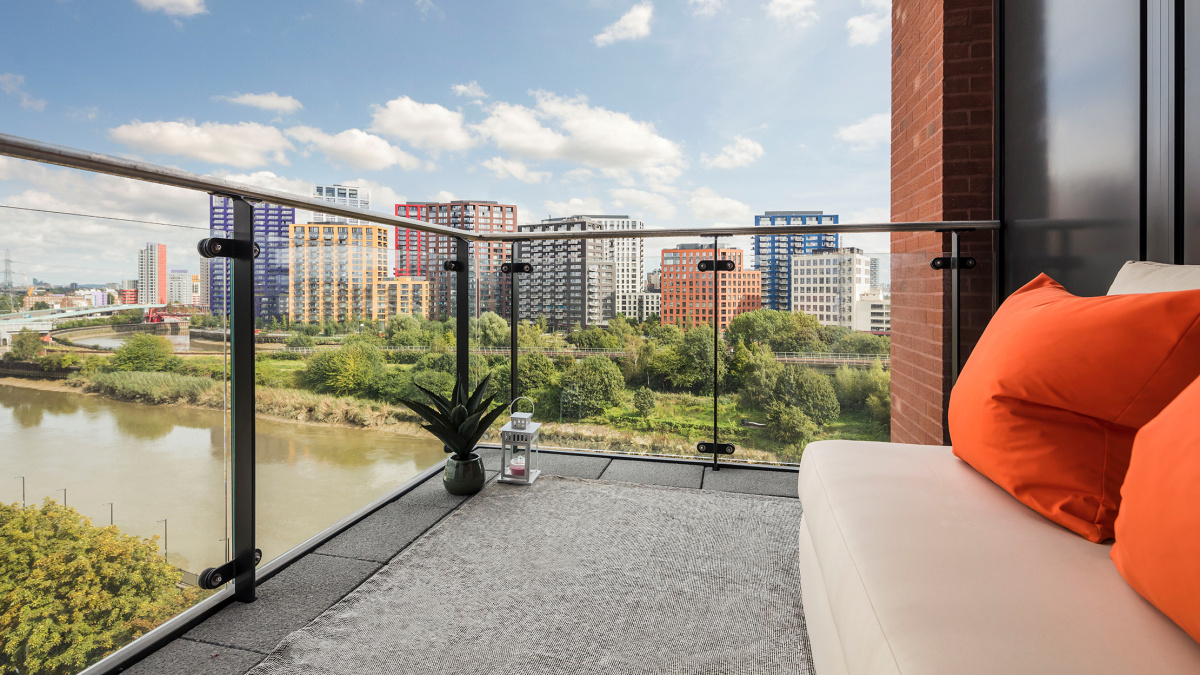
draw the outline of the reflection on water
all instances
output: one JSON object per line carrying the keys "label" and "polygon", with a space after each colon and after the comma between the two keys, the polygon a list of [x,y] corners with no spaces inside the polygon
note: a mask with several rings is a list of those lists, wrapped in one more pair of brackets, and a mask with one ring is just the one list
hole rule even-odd
{"label": "reflection on water", "polygon": [[[178,566],[195,572],[224,562],[226,513],[224,467],[227,444],[221,411],[169,406],[147,406],[69,392],[42,391],[0,384],[0,464],[8,475],[0,475],[0,501],[19,502],[21,483],[15,476],[26,475],[27,500],[33,504],[47,497],[62,499],[61,488],[67,488],[67,503],[100,524],[108,524],[108,502],[114,502],[114,523],[124,531],[141,536],[162,536],[164,517],[168,522],[169,559]],[[438,441],[376,431],[295,424],[258,419],[256,441],[258,545],[264,552],[264,562],[291,548],[444,458]]]}
{"label": "reflection on water", "polygon": [[[196,351],[209,352],[222,352],[225,348],[222,343],[200,340],[190,340],[189,335],[185,333],[177,335],[161,335],[169,340],[176,352]],[[117,349],[130,337],[137,333],[125,333],[119,334],[112,333],[100,335],[81,337],[72,341],[75,345],[105,349]]]}

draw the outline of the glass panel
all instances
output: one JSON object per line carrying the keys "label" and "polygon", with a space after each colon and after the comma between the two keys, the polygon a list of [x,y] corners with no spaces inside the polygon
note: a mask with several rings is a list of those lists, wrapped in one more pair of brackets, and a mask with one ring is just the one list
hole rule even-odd
{"label": "glass panel", "polygon": [[[424,399],[415,384],[447,392],[453,369],[452,338],[445,335],[445,324],[428,322],[423,313],[429,305],[429,280],[422,276],[393,276],[395,229],[353,221],[309,223],[304,211],[298,224],[294,210],[262,203],[255,206],[255,237],[262,252],[255,265],[256,357],[257,542],[266,563],[444,459],[440,443],[418,426],[419,418],[399,402],[403,399]],[[418,363],[434,363],[430,379],[413,377]]]}
{"label": "glass panel", "polygon": [[[52,614],[24,613],[5,635],[26,645],[0,659],[15,672],[34,672],[33,662],[67,650],[88,665],[207,596],[195,586],[199,571],[225,562],[227,431],[224,388],[228,357],[220,320],[208,313],[207,267],[196,254],[196,242],[207,235],[208,227],[193,225],[210,209],[207,195],[131,183],[121,179],[8,160],[11,169],[4,184],[5,223],[0,230],[0,247],[5,273],[0,279],[0,507],[0,528],[8,561],[0,587],[19,590],[30,607],[58,607]],[[78,633],[62,619],[92,628],[104,626],[103,636],[116,642],[54,644],[36,637],[52,632],[69,641]],[[64,549],[80,562],[105,566],[103,580],[54,559]],[[63,213],[31,210],[31,197]],[[26,587],[35,566],[47,577]]]}
{"label": "glass panel", "polygon": [[[825,439],[889,440],[890,271],[895,263],[888,250],[888,235],[843,235],[838,248],[808,249],[787,244],[782,256],[764,245],[756,262],[763,277],[764,309],[734,317],[725,335],[725,384],[731,394],[720,400],[721,420],[733,429],[740,456],[752,460],[797,463],[807,442]],[[922,254],[904,264],[925,265],[917,278],[937,284],[941,280],[927,267],[932,254]]]}

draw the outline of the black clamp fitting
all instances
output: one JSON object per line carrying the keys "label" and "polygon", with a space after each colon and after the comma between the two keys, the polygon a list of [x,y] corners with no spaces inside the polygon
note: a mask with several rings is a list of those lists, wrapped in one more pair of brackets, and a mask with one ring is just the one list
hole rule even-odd
{"label": "black clamp fitting", "polygon": [[[198,584],[201,589],[209,590],[213,590],[218,588],[236,576],[235,561],[230,561],[216,568],[207,568],[198,575]],[[262,557],[262,553],[260,549],[255,549],[254,554],[254,562],[255,568],[260,562]]]}
{"label": "black clamp fitting", "polygon": [[930,267],[935,270],[956,269],[971,269],[977,266],[977,262],[975,258],[967,256],[961,256],[956,258],[952,257],[940,257],[932,259],[930,263]]}
{"label": "black clamp fitting", "polygon": [[532,264],[525,262],[515,262],[511,263],[506,263],[502,264],[501,269],[502,273],[507,274],[530,273],[534,270]]}
{"label": "black clamp fitting", "polygon": [[714,261],[716,271],[735,271],[736,266],[733,260],[700,260],[697,265],[698,271],[705,272],[709,272],[714,271]]}
{"label": "black clamp fitting", "polygon": [[199,241],[197,245],[197,251],[202,258],[210,259],[219,257],[239,259],[257,259],[260,254],[260,248],[257,242],[248,242],[227,238],[206,238]]}

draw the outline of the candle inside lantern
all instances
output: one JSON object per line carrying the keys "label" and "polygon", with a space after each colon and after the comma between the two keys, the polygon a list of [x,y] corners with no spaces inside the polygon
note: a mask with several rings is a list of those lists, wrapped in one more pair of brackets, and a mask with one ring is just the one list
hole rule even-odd
{"label": "candle inside lantern", "polygon": [[509,475],[524,476],[526,468],[525,465],[525,458],[522,456],[512,458],[509,469]]}

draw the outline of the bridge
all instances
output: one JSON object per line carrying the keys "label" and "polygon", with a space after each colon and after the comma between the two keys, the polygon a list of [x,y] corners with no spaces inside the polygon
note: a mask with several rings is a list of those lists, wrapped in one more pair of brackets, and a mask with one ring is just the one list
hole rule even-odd
{"label": "bridge", "polygon": [[29,311],[5,314],[0,314],[0,325],[11,324],[33,320],[56,323],[63,321],[96,316],[109,315],[119,312],[133,310],[140,310],[146,312],[159,310],[168,306],[164,304],[147,304],[143,305],[113,304],[66,310],[56,309]]}
{"label": "bridge", "polygon": [[[815,352],[780,352],[772,354],[776,361],[804,365],[818,369],[831,370],[843,365],[858,368],[866,368],[872,366],[877,360],[885,370],[890,367],[890,354],[823,353]],[[518,354],[540,353],[550,358],[561,356],[569,356],[573,358],[586,358],[592,356],[603,356],[615,359],[630,355],[627,350],[578,348],[560,349],[519,349]],[[490,347],[472,348],[471,353],[487,356],[507,356],[511,353],[508,348]],[[432,349],[428,346],[388,346],[380,348],[386,351],[426,353]],[[286,348],[282,351],[303,354],[313,354],[324,349],[336,348],[336,344],[313,348]],[[446,353],[455,353],[455,348],[449,347]]]}

